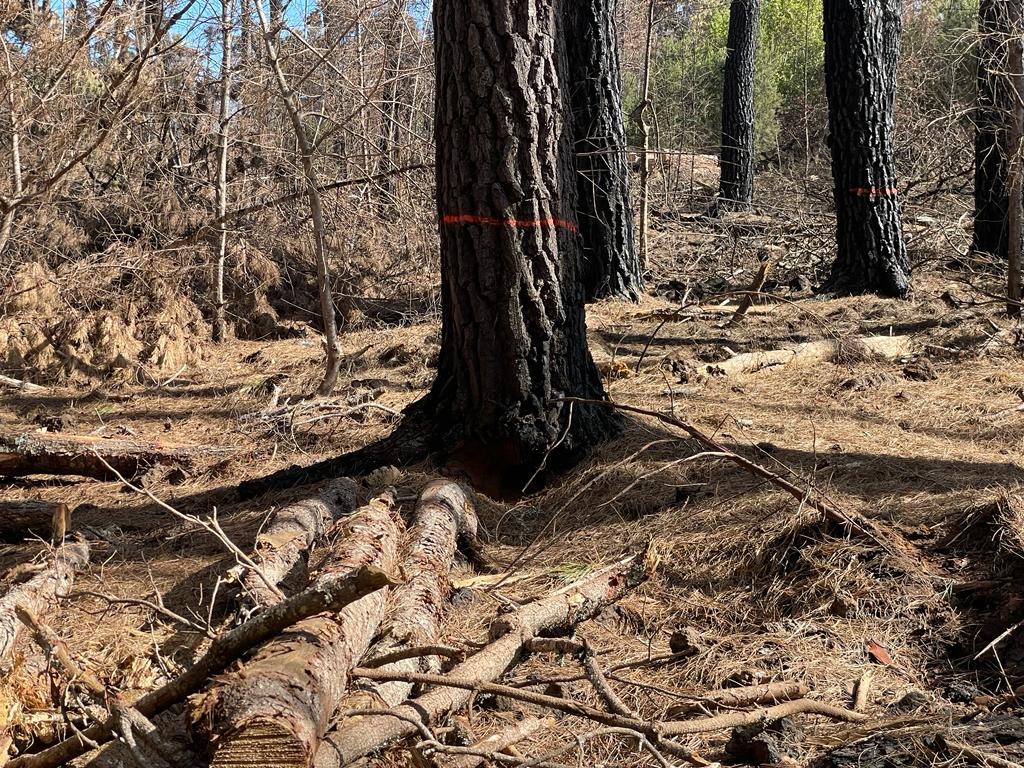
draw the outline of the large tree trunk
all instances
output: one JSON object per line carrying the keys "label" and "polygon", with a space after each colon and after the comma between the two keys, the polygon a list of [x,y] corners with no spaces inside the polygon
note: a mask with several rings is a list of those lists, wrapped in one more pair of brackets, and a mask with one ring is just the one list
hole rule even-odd
{"label": "large tree trunk", "polygon": [[975,110],[975,196],[973,252],[987,255],[1002,263],[1007,259],[1007,200],[1006,173],[1007,143],[1006,116],[1011,108],[1009,85],[1004,73],[1006,60],[1005,32],[1006,20],[1001,10],[1005,3],[1001,0],[981,0],[979,7],[977,71],[977,102]]}
{"label": "large tree trunk", "polygon": [[74,582],[77,571],[85,568],[89,558],[89,546],[83,542],[64,545],[59,548],[52,559],[48,561],[28,580],[15,584],[0,600],[0,670],[8,670],[11,665],[11,659],[17,639],[25,627],[16,617],[15,607],[20,605],[38,615],[49,612],[55,603],[57,595],[67,594]]}
{"label": "large tree trunk", "polygon": [[571,128],[575,145],[576,179],[578,193],[577,214],[583,250],[583,282],[586,299],[590,301],[611,297],[638,301],[643,293],[642,267],[635,245],[634,218],[630,198],[626,140],[621,108],[621,86],[615,13],[616,0],[589,0],[585,2],[564,3],[571,106]]}
{"label": "large tree trunk", "polygon": [[571,409],[556,399],[576,392],[603,399],[603,387],[587,346],[571,150],[565,123],[566,97],[562,89],[565,53],[555,0],[526,0],[511,5],[497,0],[454,0],[435,4],[437,195],[441,225],[442,343],[437,379],[423,404],[440,430],[440,445],[455,446],[453,457],[480,487],[498,494],[519,493],[540,467],[566,468],[588,448],[616,433],[619,422],[603,409],[589,406]]}
{"label": "large tree trunk", "polygon": [[[261,765],[310,766],[319,739],[324,736],[348,686],[348,673],[370,645],[382,619],[387,597],[386,590],[379,590],[347,606],[339,614],[322,613],[299,623],[265,646],[238,671],[222,678],[221,684],[211,692],[205,707],[210,714],[215,752],[211,765],[215,767]],[[384,494],[346,520],[345,532],[319,580],[371,565],[390,572],[395,571],[401,526],[392,494]]]}
{"label": "large tree trunk", "polygon": [[0,476],[20,476],[40,474],[77,475],[107,480],[116,478],[115,471],[125,477],[131,477],[141,470],[156,465],[191,465],[196,459],[228,452],[224,449],[205,446],[191,446],[166,443],[104,438],[96,436],[56,435],[45,433],[27,433],[19,435],[0,436]]}
{"label": "large tree trunk", "polygon": [[910,288],[910,267],[903,239],[893,155],[893,105],[896,84],[895,71],[900,32],[899,0],[824,0],[826,90],[829,104],[829,141],[831,150],[837,223],[837,257],[824,290],[840,293],[874,293],[904,297]]}
{"label": "large tree trunk", "polygon": [[723,88],[720,166],[720,187],[715,209],[715,215],[725,211],[748,211],[752,209],[754,182],[754,94],[755,64],[760,8],[760,0],[732,0],[731,5]]}
{"label": "large tree trunk", "polygon": [[356,501],[356,484],[348,478],[342,478],[321,488],[315,496],[292,503],[277,511],[257,538],[254,559],[266,580],[251,570],[246,570],[240,580],[242,591],[242,614],[247,617],[260,608],[276,603],[278,599],[267,585],[267,581],[279,587],[286,593],[294,592],[304,587],[308,581],[308,562],[311,549],[325,534],[334,521],[354,509]]}

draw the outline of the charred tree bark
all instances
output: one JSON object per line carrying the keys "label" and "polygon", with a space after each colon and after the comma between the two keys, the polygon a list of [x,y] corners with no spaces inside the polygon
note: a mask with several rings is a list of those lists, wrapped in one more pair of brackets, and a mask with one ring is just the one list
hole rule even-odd
{"label": "charred tree bark", "polygon": [[616,0],[589,0],[585,2],[564,3],[567,52],[570,72],[571,128],[574,142],[578,199],[576,207],[583,254],[582,281],[587,302],[610,297],[638,301],[643,293],[642,267],[635,243],[634,220],[629,190],[629,169],[626,152],[626,139],[621,106],[621,85],[615,12]]}
{"label": "charred tree bark", "polygon": [[11,541],[18,541],[33,537],[41,538],[52,537],[56,543],[60,543],[69,527],[70,511],[64,503],[36,500],[24,500],[22,501],[0,501],[0,540]]}
{"label": "charred tree bark", "polygon": [[107,480],[117,479],[112,469],[126,477],[131,477],[141,470],[156,465],[190,465],[200,458],[225,453],[225,449],[203,446],[188,446],[165,443],[103,438],[98,436],[56,435],[45,433],[27,433],[13,436],[0,436],[0,476],[20,476],[40,474],[77,475]]}
{"label": "charred tree bark", "polygon": [[25,627],[16,617],[15,606],[21,606],[38,615],[47,613],[54,606],[57,594],[66,594],[74,583],[76,572],[85,568],[88,564],[89,554],[89,545],[83,542],[65,545],[59,548],[52,559],[27,580],[12,586],[0,600],[0,670],[8,670],[11,665],[11,659],[17,639]]}
{"label": "charred tree bark", "polygon": [[[211,692],[205,705],[211,725],[213,753],[212,767],[270,765],[309,767],[319,739],[324,736],[348,686],[348,674],[371,643],[383,616],[387,594],[381,589],[349,605],[337,614],[320,614],[299,623],[262,648],[242,669],[223,678],[221,684]],[[393,496],[389,493],[371,502],[347,520],[342,540],[318,580],[334,578],[338,573],[352,572],[369,565],[388,571],[395,570],[401,521],[395,510]]]}
{"label": "charred tree bark", "polygon": [[720,185],[713,215],[726,211],[751,211],[754,187],[754,105],[755,62],[761,0],[732,0],[731,6],[724,75],[720,164]]}
{"label": "charred tree bark", "polygon": [[910,287],[910,266],[903,239],[893,155],[893,107],[900,28],[899,0],[824,0],[824,20],[826,88],[829,107],[829,142],[831,150],[837,223],[837,257],[824,290],[837,293],[860,293],[873,292],[889,296],[905,297]]}
{"label": "charred tree bark", "polygon": [[[324,486],[314,497],[302,500],[279,509],[257,538],[254,559],[265,577],[287,593],[304,587],[308,580],[308,562],[311,549],[325,534],[334,521],[354,508],[356,501],[356,489],[353,480],[344,478]],[[246,617],[260,608],[277,602],[277,598],[258,574],[247,570],[240,579],[242,590],[242,612]]]}
{"label": "charred tree bark", "polygon": [[[477,526],[475,513],[465,491],[457,484],[447,481],[435,481],[427,486],[420,496],[414,525],[410,532],[410,543],[403,567],[410,579],[394,591],[389,610],[392,617],[381,639],[373,645],[372,656],[377,657],[402,649],[436,644],[441,635],[444,613],[450,593],[449,573],[455,558],[457,537],[461,534],[475,534]],[[369,681],[344,699],[338,710],[365,709],[397,706],[409,696],[413,684],[400,681]],[[439,668],[437,657],[423,656],[390,663],[380,667],[393,672],[437,672]],[[316,755],[314,766],[335,765],[335,755],[329,741],[323,741]],[[359,716],[342,720],[334,729],[338,734],[359,726]]]}
{"label": "charred tree bark", "polygon": [[1005,37],[1006,19],[1001,10],[1004,3],[1000,0],[981,0],[979,7],[977,73],[977,102],[975,110],[975,202],[972,252],[989,256],[1001,263],[1006,262],[1008,251],[1007,215],[1008,211],[1008,191],[1006,183],[1008,135],[1006,129],[1006,119],[1011,109],[1011,92],[1005,75],[1006,55]]}
{"label": "charred tree bark", "polygon": [[570,411],[553,401],[563,393],[586,392],[604,398],[600,378],[587,346],[577,222],[573,219],[576,197],[563,82],[566,59],[555,0],[527,0],[522,3],[453,1],[435,4],[437,193],[441,227],[442,345],[437,377],[431,392],[418,406],[429,410],[442,446],[456,446],[452,457],[482,487],[500,495],[519,493],[539,468],[565,469],[587,449],[618,432],[619,422],[591,406]]}

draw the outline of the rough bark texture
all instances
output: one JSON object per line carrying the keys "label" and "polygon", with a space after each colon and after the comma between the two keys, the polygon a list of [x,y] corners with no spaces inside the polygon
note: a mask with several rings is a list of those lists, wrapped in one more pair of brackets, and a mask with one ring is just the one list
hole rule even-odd
{"label": "rough bark texture", "polygon": [[[429,483],[420,496],[407,554],[402,565],[409,579],[394,591],[389,610],[391,618],[381,638],[373,647],[373,656],[377,657],[404,648],[419,647],[436,644],[441,634],[444,613],[450,592],[449,574],[456,555],[456,543],[460,534],[475,534],[477,527],[476,515],[464,489],[448,480]],[[412,685],[402,681],[370,681],[346,697],[338,707],[339,711],[396,706],[406,699],[412,690]],[[437,672],[440,666],[436,656],[423,656],[390,663],[380,668],[395,672]],[[324,741],[316,754],[315,765],[333,765],[334,761],[330,741]],[[361,716],[342,719],[335,730],[340,733],[360,727]]]}
{"label": "rough bark texture", "polygon": [[[308,582],[308,564],[311,547],[322,538],[334,521],[354,508],[356,503],[356,485],[351,479],[343,478],[325,485],[315,496],[284,507],[275,513],[256,541],[254,560],[266,577],[286,593],[300,589]],[[260,607],[273,604],[277,599],[260,576],[247,570],[241,578],[242,592],[241,600],[243,613],[247,615]]]}
{"label": "rough bark texture", "polygon": [[512,4],[495,0],[453,0],[434,5],[437,94],[436,100],[437,196],[441,226],[442,342],[437,378],[431,392],[421,404],[440,428],[439,441],[481,488],[500,494],[518,493],[543,463],[555,470],[569,466],[588,448],[616,433],[620,423],[598,408],[582,407],[573,412],[552,401],[563,394],[586,392],[603,399],[601,380],[587,347],[577,223],[573,220],[576,197],[562,81],[566,59],[555,0],[528,0]]}
{"label": "rough bark texture", "polygon": [[839,293],[875,292],[887,296],[905,296],[910,286],[910,267],[903,239],[893,155],[893,108],[900,29],[899,0],[824,0],[824,20],[826,88],[829,107],[829,142],[831,150],[837,223],[837,257],[824,290]]}
{"label": "rough bark texture", "polygon": [[46,433],[27,433],[19,435],[0,436],[0,476],[19,476],[39,474],[78,475],[107,480],[117,478],[104,461],[123,476],[130,478],[141,470],[158,464],[190,466],[196,459],[227,452],[223,449],[201,446],[188,446],[165,443],[103,438],[96,436],[57,435]]}
{"label": "rough bark texture", "polygon": [[[347,689],[349,671],[368,648],[383,618],[388,593],[381,589],[349,605],[337,614],[322,614],[304,620],[261,649],[242,669],[228,676],[210,694],[206,703],[212,723],[213,766],[308,766]],[[319,579],[332,578],[333,574],[351,572],[369,564],[390,572],[397,566],[397,550],[402,525],[394,506],[394,496],[388,492],[353,514],[345,523],[344,534]]]}
{"label": "rough bark texture", "polygon": [[[210,677],[221,672],[245,653],[276,636],[285,629],[310,616],[326,611],[338,611],[353,602],[382,588],[396,583],[387,573],[373,566],[364,566],[353,572],[332,575],[317,582],[302,592],[277,604],[240,626],[215,638],[207,652],[191,667],[179,676],[143,696],[133,705],[144,717],[151,717],[181,702],[207,684]],[[57,768],[113,738],[117,724],[111,717],[104,722],[97,723],[58,744],[36,753],[17,757],[10,762],[8,768]]]}
{"label": "rough bark texture", "polygon": [[720,183],[715,214],[725,211],[749,211],[752,207],[754,184],[754,86],[755,64],[760,8],[760,0],[732,0],[731,5],[723,88],[720,166]]}
{"label": "rough bark texture", "polygon": [[88,563],[89,553],[88,544],[83,542],[64,545],[57,550],[53,558],[44,564],[29,580],[13,585],[0,600],[0,670],[6,670],[10,668],[16,642],[25,627],[18,619],[14,608],[19,605],[38,615],[43,615],[51,609],[56,601],[56,595],[67,593],[74,582],[76,572],[85,568]]}
{"label": "rough bark texture", "polygon": [[67,531],[70,514],[67,506],[63,503],[38,500],[25,500],[21,501],[0,501],[0,539],[19,541],[30,537],[63,539],[63,534]]}
{"label": "rough bark texture", "polygon": [[[645,558],[636,557],[600,570],[549,596],[498,619],[492,624],[491,635],[494,640],[477,653],[451,670],[450,677],[463,680],[493,681],[506,671],[518,658],[526,641],[541,634],[563,631],[590,617],[649,576],[653,564]],[[451,688],[436,688],[393,709],[402,719],[388,715],[371,715],[364,718],[358,727],[332,733],[318,757],[316,768],[341,768],[397,740],[418,733],[414,722],[434,723],[464,704],[472,694],[471,690]]]}
{"label": "rough bark texture", "polygon": [[1008,136],[1006,129],[1007,116],[1011,107],[1010,89],[1005,74],[1006,52],[1005,38],[1006,19],[1001,10],[1004,4],[1001,0],[981,0],[979,7],[977,69],[977,102],[975,110],[975,198],[973,252],[993,257],[1001,263],[1007,259],[1008,234],[1007,230],[1008,194],[1006,183],[1006,164]]}
{"label": "rough bark texture", "polygon": [[565,16],[571,108],[571,129],[575,147],[576,179],[578,198],[576,209],[583,253],[583,282],[587,301],[613,297],[637,302],[643,294],[642,268],[635,243],[634,219],[629,190],[629,169],[620,95],[621,85],[615,12],[616,0],[593,0],[586,2],[562,3]]}

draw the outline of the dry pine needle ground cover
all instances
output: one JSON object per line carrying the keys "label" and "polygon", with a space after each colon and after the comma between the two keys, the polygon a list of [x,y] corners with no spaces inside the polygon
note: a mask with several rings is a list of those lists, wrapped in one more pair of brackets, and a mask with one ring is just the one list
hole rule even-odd
{"label": "dry pine needle ground cover", "polygon": [[[505,575],[482,576],[460,563],[445,637],[453,645],[485,639],[489,620],[504,603],[540,595],[653,540],[662,563],[653,579],[578,630],[600,653],[605,669],[692,646],[692,654],[611,671],[611,684],[629,708],[660,719],[686,706],[700,710],[708,690],[787,680],[805,684],[812,698],[849,708],[858,682],[870,669],[864,724],[840,724],[803,716],[745,748],[725,730],[685,741],[708,761],[905,765],[1024,759],[1013,689],[1024,677],[1024,635],[1013,632],[985,648],[1024,616],[1019,589],[1024,543],[1022,455],[1024,374],[1016,330],[981,288],[964,285],[965,274],[926,264],[911,300],[817,299],[782,264],[765,300],[734,327],[714,275],[731,271],[734,289],[750,281],[760,248],[719,242],[721,233],[678,225],[656,231],[657,269],[667,275],[672,243],[715,249],[703,279],[705,297],[681,296],[667,277],[642,305],[600,304],[589,311],[590,340],[613,400],[684,417],[727,445],[851,511],[876,519],[916,544],[925,559],[911,574],[869,538],[853,536],[787,495],[720,458],[704,456],[691,439],[647,417],[631,417],[623,438],[594,452],[571,476],[551,481],[546,491],[512,504],[476,499],[488,553]],[[240,481],[351,450],[390,432],[402,407],[422,394],[432,379],[438,328],[428,321],[349,332],[343,339],[350,359],[340,388],[330,402],[303,400],[318,379],[321,351],[315,338],[205,346],[202,360],[160,386],[122,383],[53,388],[42,394],[0,393],[0,431],[17,434],[44,425],[71,432],[222,446],[233,450],[192,470],[149,473],[145,489],[185,512],[208,515],[215,508],[226,532],[246,551],[269,513],[302,493],[287,491],[241,503],[234,492]],[[74,508],[74,524],[95,542],[90,567],[49,620],[88,668],[130,695],[144,692],[194,659],[205,638],[140,605],[113,604],[101,597],[161,599],[169,609],[215,626],[230,613],[226,589],[216,586],[234,561],[215,540],[115,482],[35,477],[4,481],[3,498],[59,500]],[[51,740],[64,728],[45,665],[29,642],[21,644],[14,672],[4,680],[4,704],[16,747]],[[741,352],[776,349],[807,341],[907,335],[913,352],[888,360],[841,343],[838,356],[724,376],[702,373],[702,367]],[[538,653],[504,679],[597,704],[599,699],[570,659]],[[423,467],[378,471],[360,483],[361,498],[395,485],[405,513],[436,470]],[[579,746],[580,765],[655,764],[628,739],[602,735]],[[536,756],[565,745],[592,724],[564,716],[519,749]],[[480,702],[463,726],[480,735],[498,729],[519,705],[500,700]],[[12,575],[41,555],[43,542],[3,544],[0,566]],[[938,733],[981,750],[982,757],[936,743]],[[125,764],[116,747],[91,758],[94,765]],[[393,752],[376,763],[403,765],[406,753]],[[997,291],[993,280],[972,275],[973,283]]]}

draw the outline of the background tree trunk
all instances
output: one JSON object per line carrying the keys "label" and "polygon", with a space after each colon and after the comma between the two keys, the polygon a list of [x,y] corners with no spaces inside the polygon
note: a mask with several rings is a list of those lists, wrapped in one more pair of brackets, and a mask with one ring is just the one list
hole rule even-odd
{"label": "background tree trunk", "polygon": [[754,85],[756,52],[760,7],[760,0],[732,0],[731,5],[723,88],[719,194],[715,206],[715,215],[723,211],[748,211],[752,208],[754,180]]}
{"label": "background tree trunk", "polygon": [[975,113],[975,198],[973,252],[993,257],[1002,263],[1007,257],[1007,214],[1005,113],[1008,107],[1008,84],[1000,74],[1003,58],[1000,54],[999,23],[1000,0],[981,0],[979,7],[978,28],[977,85],[978,91]]}
{"label": "background tree trunk", "polygon": [[602,408],[569,406],[552,401],[569,394],[604,398],[602,385],[587,345],[577,224],[573,219],[575,196],[570,140],[565,127],[566,99],[561,86],[566,58],[554,0],[530,0],[512,5],[498,0],[453,0],[435,5],[437,196],[441,224],[442,346],[436,383],[424,402],[441,431],[441,445],[456,446],[453,457],[480,486],[499,493],[518,493],[540,467],[562,468],[617,431],[618,421]]}
{"label": "background tree trunk", "polygon": [[837,223],[837,257],[825,290],[841,293],[875,292],[891,296],[905,296],[910,287],[910,267],[903,240],[892,143],[896,59],[900,32],[899,0],[824,0],[824,22],[826,89],[829,106],[829,142],[831,150]]}
{"label": "background tree trunk", "polygon": [[232,35],[233,31],[232,0],[221,0],[221,76],[219,100],[218,133],[218,173],[216,194],[217,198],[217,213],[220,220],[218,238],[218,251],[215,272],[214,320],[212,330],[213,341],[220,342],[225,341],[227,334],[226,307],[224,288],[225,269],[227,254],[227,227],[223,220],[227,212],[227,173],[229,142],[228,125],[230,114],[230,94],[232,59]]}
{"label": "background tree trunk", "polygon": [[578,193],[577,212],[583,251],[583,281],[587,301],[611,297],[638,301],[643,293],[642,267],[636,250],[633,213],[630,199],[626,139],[621,109],[621,85],[615,12],[616,0],[593,0],[566,4],[566,38],[569,63],[572,135],[575,142],[576,180]]}

